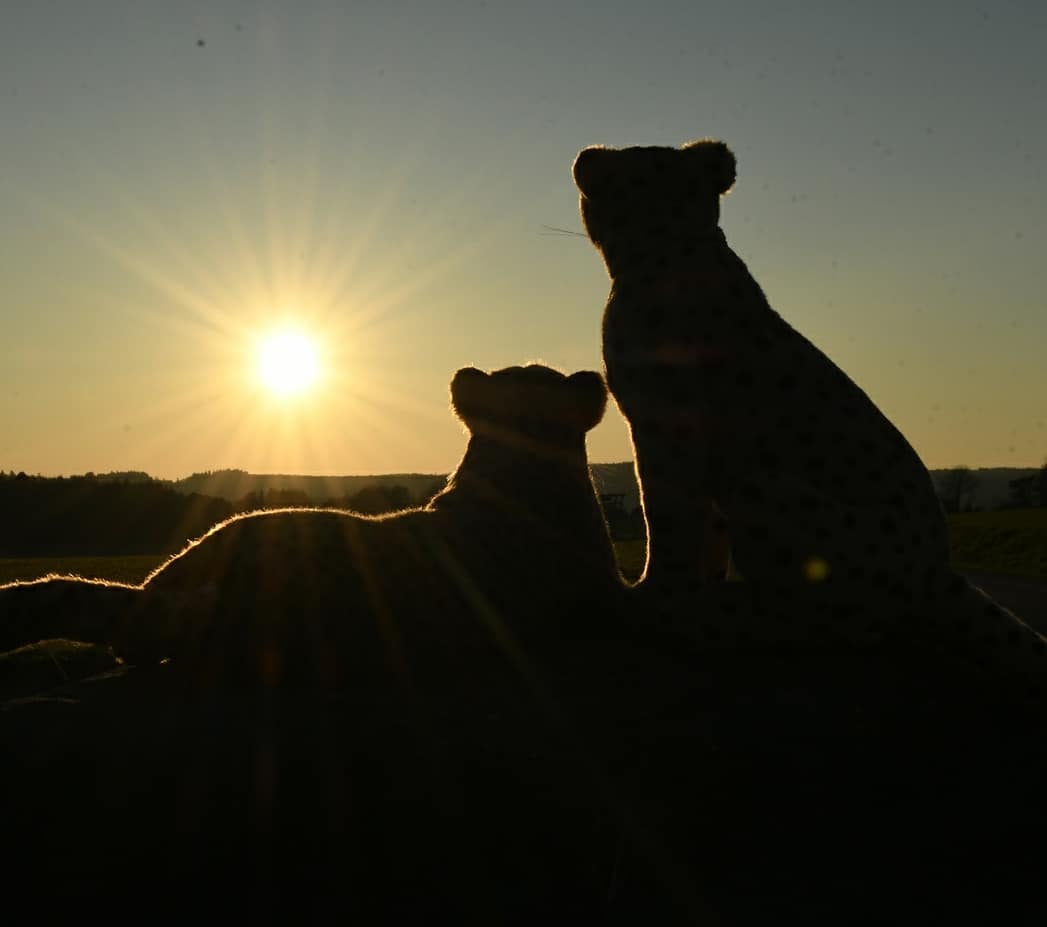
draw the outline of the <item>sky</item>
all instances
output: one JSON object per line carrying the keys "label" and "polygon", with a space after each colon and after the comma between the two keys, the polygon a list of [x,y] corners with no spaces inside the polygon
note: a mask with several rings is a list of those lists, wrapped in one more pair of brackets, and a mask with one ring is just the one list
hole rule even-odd
{"label": "sky", "polygon": [[[1047,5],[1029,2],[631,2],[379,0],[372,2],[5,2],[0,21],[0,469],[51,475],[138,469],[168,479],[231,466],[262,474],[448,473],[461,457],[466,434],[449,409],[448,385],[455,369],[543,362],[564,370],[601,369],[600,320],[609,285],[602,261],[582,232],[570,167],[586,145],[677,144],[699,137],[723,138],[738,158],[738,182],[722,204],[722,227],[777,311],[843,368],[899,427],[929,467],[1039,466],[1047,450]],[[275,396],[257,377],[258,338],[287,325],[308,332],[320,357],[317,383],[297,396]],[[614,407],[587,442],[594,463],[632,459],[627,428]]]}

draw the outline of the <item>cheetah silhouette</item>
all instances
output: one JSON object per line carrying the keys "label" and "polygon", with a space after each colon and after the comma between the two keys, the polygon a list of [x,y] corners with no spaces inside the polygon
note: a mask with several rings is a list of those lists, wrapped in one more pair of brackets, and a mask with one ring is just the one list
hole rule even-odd
{"label": "cheetah silhouette", "polygon": [[[834,632],[859,636],[892,623],[909,633],[922,624],[979,657],[992,652],[1009,664],[1041,669],[1045,640],[949,568],[948,526],[929,474],[914,449],[859,386],[775,311],[719,227],[720,199],[736,181],[736,157],[721,140],[700,140],[679,147],[585,148],[572,165],[585,231],[604,260],[612,283],[601,326],[606,383],[630,426],[648,538],[647,560],[637,589],[648,588],[668,616],[693,614],[692,597],[707,587],[705,625],[730,636],[739,611],[735,603],[727,616],[713,605],[739,598],[738,586],[761,587],[770,616],[775,596],[792,597],[820,589],[819,623],[835,610],[826,603],[851,603]],[[727,571],[727,554],[746,583],[713,583]]]}
{"label": "cheetah silhouette", "polygon": [[112,644],[115,652],[139,662],[169,657],[207,678],[259,680],[273,684],[292,679],[335,681],[356,670],[352,655],[380,652],[405,665],[424,650],[465,648],[469,640],[511,648],[548,634],[561,638],[583,633],[586,619],[606,614],[622,588],[614,553],[587,464],[585,436],[603,417],[607,392],[601,374],[585,370],[568,376],[540,364],[485,372],[469,366],[456,372],[450,387],[453,409],[470,433],[465,455],[443,489],[426,506],[378,517],[327,509],[278,509],[237,515],[219,524],[159,567],[139,587],[56,576],[0,587],[0,648],[7,649],[32,641],[62,637]]}

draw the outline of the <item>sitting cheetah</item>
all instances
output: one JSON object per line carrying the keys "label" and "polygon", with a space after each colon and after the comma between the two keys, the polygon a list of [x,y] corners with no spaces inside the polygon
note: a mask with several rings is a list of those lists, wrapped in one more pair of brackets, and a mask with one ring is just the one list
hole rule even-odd
{"label": "sitting cheetah", "polygon": [[585,434],[603,418],[607,392],[600,374],[584,370],[569,376],[536,364],[487,373],[471,367],[457,371],[450,386],[453,409],[471,433],[465,455],[443,490],[425,506],[377,518],[327,509],[286,509],[247,513],[224,521],[163,564],[138,587],[58,577],[0,587],[0,650],[48,637],[70,637],[112,644],[117,653],[137,660],[169,656],[198,662],[212,660],[216,677],[332,678],[342,672],[335,655],[377,647],[399,660],[409,660],[411,648],[459,646],[458,633],[489,638],[506,647],[535,633],[571,636],[571,619],[604,616],[623,587],[586,459]]}
{"label": "sitting cheetah", "polygon": [[[719,229],[719,199],[735,182],[734,154],[720,141],[702,140],[680,147],[585,148],[572,165],[585,230],[605,261],[612,285],[602,322],[603,352],[608,386],[630,426],[648,534],[647,562],[639,584],[664,603],[690,595],[725,572],[725,550],[745,581],[762,587],[801,590],[816,582],[826,600],[884,601],[873,609],[880,619],[934,615],[955,624],[967,642],[1004,641],[1039,667],[1044,640],[949,569],[948,527],[928,472],[910,444],[861,389],[823,353],[772,310],[761,289]],[[729,546],[716,538],[721,519],[729,533]],[[739,590],[724,590],[713,598],[742,594]]]}

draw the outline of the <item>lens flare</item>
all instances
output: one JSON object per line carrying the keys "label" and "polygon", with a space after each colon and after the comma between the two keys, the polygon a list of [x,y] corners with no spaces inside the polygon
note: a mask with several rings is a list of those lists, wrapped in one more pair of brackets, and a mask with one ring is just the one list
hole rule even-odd
{"label": "lens flare", "polygon": [[806,560],[803,566],[804,573],[808,582],[813,583],[819,583],[828,579],[830,571],[829,565],[827,561],[817,556],[812,556]]}

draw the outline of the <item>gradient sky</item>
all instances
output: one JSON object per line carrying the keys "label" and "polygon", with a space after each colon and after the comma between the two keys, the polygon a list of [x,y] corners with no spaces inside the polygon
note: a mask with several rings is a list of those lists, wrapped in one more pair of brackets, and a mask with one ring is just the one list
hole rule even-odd
{"label": "gradient sky", "polygon": [[[538,359],[566,370],[601,368],[599,326],[608,283],[601,259],[585,238],[547,233],[545,226],[581,231],[570,162],[585,145],[674,144],[709,135],[729,142],[739,161],[738,184],[723,204],[723,229],[777,309],[855,379],[904,432],[928,466],[1037,466],[1047,454],[1047,10],[1041,2],[818,3],[674,2],[269,2],[4,2],[0,21],[0,468],[49,475],[131,469],[173,479],[210,468],[317,474],[449,471],[463,450],[463,430],[449,412],[447,383],[460,365],[494,368]],[[279,403],[258,388],[251,367],[252,343],[260,331],[294,319],[319,338],[327,373],[310,396]],[[627,430],[615,410],[588,440],[594,462],[630,459]]]}

